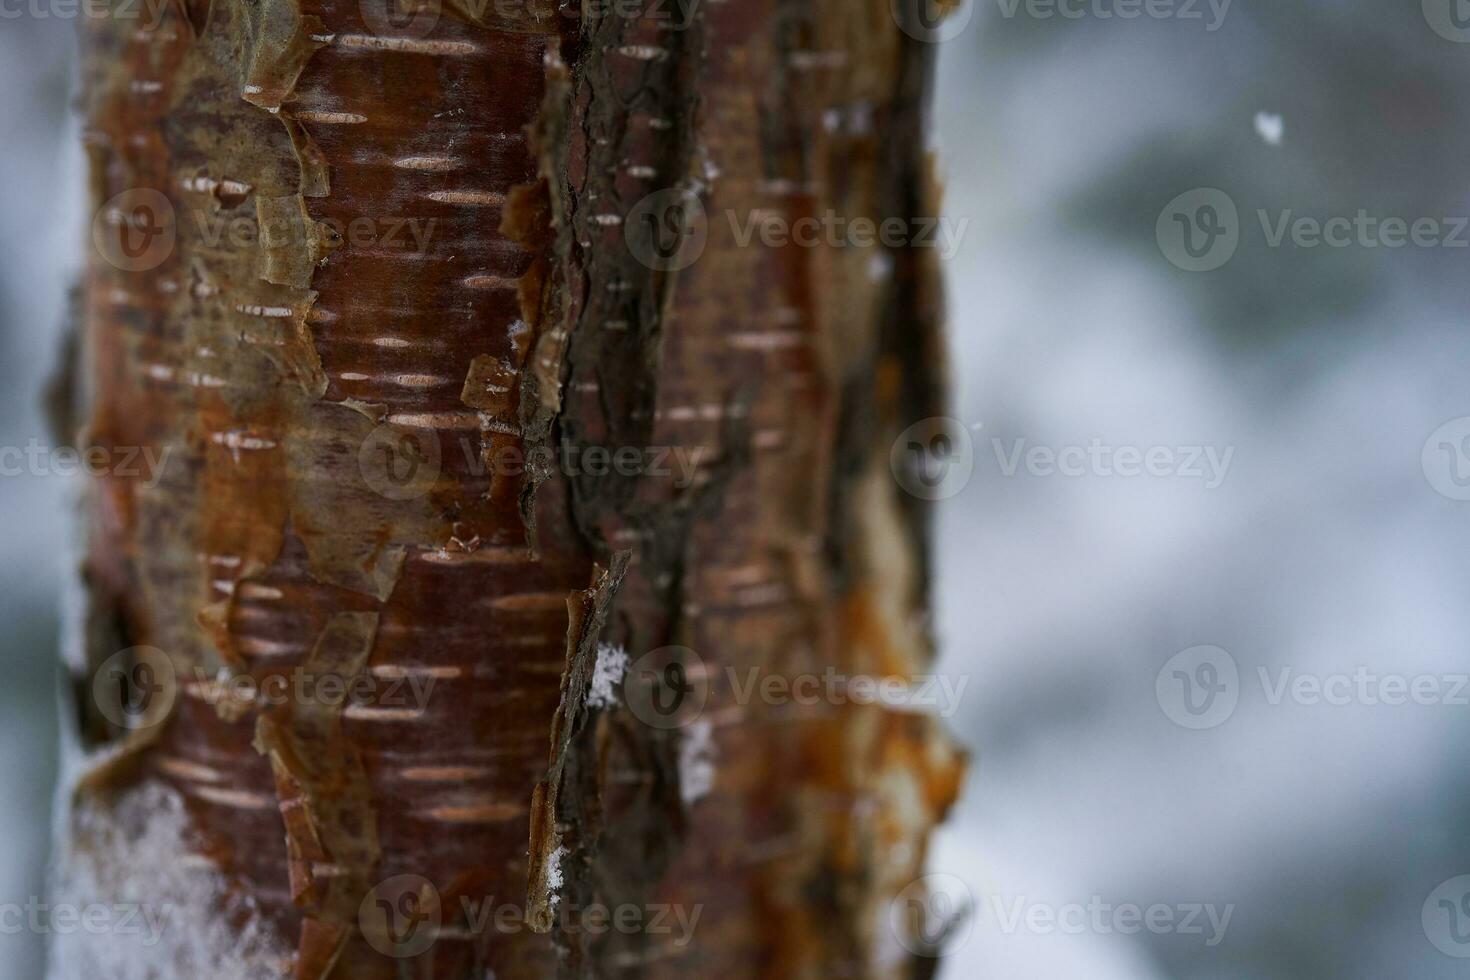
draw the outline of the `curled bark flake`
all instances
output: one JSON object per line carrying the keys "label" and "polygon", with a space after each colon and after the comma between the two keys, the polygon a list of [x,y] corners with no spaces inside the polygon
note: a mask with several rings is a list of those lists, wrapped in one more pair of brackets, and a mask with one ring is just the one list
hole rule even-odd
{"label": "curled bark flake", "polygon": [[278,112],[294,88],[307,63],[327,42],[326,29],[319,17],[303,15],[300,0],[261,0],[258,4],[243,5],[247,16],[245,37],[248,48],[245,58],[241,94],[246,101],[270,112]]}
{"label": "curled bark flake", "polygon": [[[263,715],[257,720],[255,748],[270,759],[287,833],[288,863],[293,900],[307,915],[298,950],[296,980],[322,980],[328,975],[356,921],[359,904],[370,889],[370,876],[381,855],[370,786],[359,751],[342,730],[341,706],[315,697],[293,702]],[[306,675],[316,679],[332,676],[350,684],[366,667],[378,626],[377,613],[338,613],[330,619],[302,668]]]}
{"label": "curled bark flake", "polygon": [[532,800],[530,862],[527,903],[528,921],[537,932],[550,932],[555,901],[554,888],[560,884],[563,847],[559,824],[576,824],[583,801],[574,797],[567,798],[563,812],[561,790],[575,741],[582,731],[589,713],[587,699],[596,664],[599,638],[614,599],[628,570],[631,555],[625,552],[615,555],[609,568],[598,571],[593,587],[568,597],[567,667],[562,679],[561,699],[552,722],[550,762],[547,775],[537,786]]}

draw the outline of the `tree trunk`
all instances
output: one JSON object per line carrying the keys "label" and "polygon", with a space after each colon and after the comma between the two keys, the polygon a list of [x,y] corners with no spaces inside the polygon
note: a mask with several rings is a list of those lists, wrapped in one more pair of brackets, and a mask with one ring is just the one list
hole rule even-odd
{"label": "tree trunk", "polygon": [[889,446],[907,424],[941,413],[939,291],[929,252],[903,244],[771,243],[747,231],[802,218],[910,218],[934,211],[922,123],[933,48],[901,28],[888,0],[455,0],[402,11],[394,0],[168,0],[168,5],[86,20],[83,105],[97,221],[84,289],[77,410],[86,443],[141,462],[94,480],[86,499],[85,610],[67,654],[80,697],[57,900],[138,904],[157,930],[62,938],[52,945],[52,977],[120,980],[633,977],[904,977],[925,975],[908,932],[926,927],[890,905],[922,872],[927,835],[955,797],[962,763],[933,718],[826,686],[818,699],[782,697],[768,678],[912,678],[930,663],[924,511],[890,474]]}

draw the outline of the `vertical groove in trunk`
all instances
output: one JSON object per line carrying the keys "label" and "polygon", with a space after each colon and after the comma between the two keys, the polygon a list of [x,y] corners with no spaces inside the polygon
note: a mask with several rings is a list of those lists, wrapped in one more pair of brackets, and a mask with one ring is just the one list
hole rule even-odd
{"label": "vertical groove in trunk", "polygon": [[[770,704],[742,693],[751,678],[837,675],[912,678],[930,664],[923,517],[890,477],[887,446],[901,429],[941,406],[938,276],[921,248],[769,247],[741,240],[750,220],[914,217],[934,209],[922,131],[932,51],[897,29],[887,0],[729,0],[640,6],[470,2],[389,24],[383,0],[217,0],[172,6],[156,31],[125,20],[86,18],[85,131],[103,229],[85,284],[84,415],[95,443],[169,452],[158,484],[107,476],[88,495],[86,631],[69,655],[85,708],[59,889],[173,906],[158,945],[58,943],[54,977],[445,978],[587,976],[901,977],[918,974],[890,927],[889,902],[921,873],[926,837],[957,791],[960,758],[931,717],[874,703]],[[678,908],[692,931],[589,929],[576,915],[594,905]],[[119,664],[163,706],[138,721],[101,697]],[[670,723],[647,709],[681,675],[689,687]],[[513,927],[480,921],[475,913],[510,902],[523,911]],[[407,909],[431,925],[411,936],[394,915]],[[670,215],[680,226],[685,253],[667,250]],[[352,681],[350,696],[330,696],[327,678]],[[636,665],[611,698],[625,653]]]}

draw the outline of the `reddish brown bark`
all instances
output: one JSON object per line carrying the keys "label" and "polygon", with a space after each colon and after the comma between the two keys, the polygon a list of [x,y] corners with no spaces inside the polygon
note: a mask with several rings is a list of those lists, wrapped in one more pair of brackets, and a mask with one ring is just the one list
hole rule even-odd
{"label": "reddish brown bark", "polygon": [[[929,663],[922,515],[888,475],[888,445],[899,430],[939,409],[935,274],[918,250],[741,246],[723,215],[913,217],[931,207],[921,125],[930,51],[898,29],[886,0],[729,0],[600,17],[542,2],[464,7],[389,28],[374,3],[218,0],[171,7],[156,31],[115,19],[88,24],[85,107],[97,207],[142,187],[168,199],[175,242],[160,264],[132,269],[107,234],[139,233],[136,196],[123,199],[86,277],[84,325],[89,440],[172,451],[161,483],[104,477],[89,498],[87,670],[140,643],[161,651],[178,688],[165,718],[127,731],[94,716],[72,804],[70,881],[112,881],[112,831],[137,836],[159,798],[183,798],[172,861],[218,879],[196,917],[224,927],[230,950],[175,934],[145,955],[144,976],[404,978],[599,976],[901,977],[914,968],[889,930],[888,902],[921,872],[925,839],[956,793],[958,756],[928,716],[876,705],[775,706],[737,698],[726,670],[912,677]],[[678,645],[703,709],[664,729],[627,704],[589,697],[600,646],[642,654]],[[662,190],[710,214],[705,252],[682,271],[654,269],[637,204]],[[590,447],[678,453],[699,464],[693,478],[508,465],[544,449],[583,457]],[[594,905],[699,909],[691,942],[656,933],[570,929],[567,912]],[[335,709],[312,697],[247,703],[219,695],[243,678],[365,678],[372,698]],[[431,946],[387,956],[371,911],[382,896],[443,923]],[[524,925],[477,931],[462,910],[491,898],[523,908]],[[386,225],[409,218],[431,232],[418,250],[388,244]],[[193,896],[165,874],[154,901]],[[70,950],[58,970],[84,970],[89,953]],[[215,239],[221,218],[257,233]],[[376,223],[378,237],[351,234],[354,218]],[[407,679],[428,693],[401,705]]]}

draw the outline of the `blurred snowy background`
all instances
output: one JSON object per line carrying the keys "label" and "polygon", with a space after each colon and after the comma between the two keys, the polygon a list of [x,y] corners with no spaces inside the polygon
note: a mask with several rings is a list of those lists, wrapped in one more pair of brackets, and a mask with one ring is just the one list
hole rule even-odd
{"label": "blurred snowy background", "polygon": [[[941,976],[1013,980],[1296,980],[1463,976],[1470,941],[1430,894],[1470,869],[1470,709],[1454,678],[1470,670],[1470,504],[1452,498],[1470,466],[1458,433],[1420,460],[1432,432],[1470,413],[1470,251],[1453,218],[1470,215],[1470,43],[1457,43],[1456,0],[1388,5],[1367,0],[1149,0],[974,0],[943,46],[937,125],[951,216],[970,220],[951,278],[957,418],[973,432],[974,478],[941,508],[938,581],[944,673],[969,679],[954,725],[976,754],[969,792],[937,849],[935,868],[960,878],[980,912]],[[6,179],[0,186],[0,445],[50,440],[39,406],[63,319],[68,257],[85,242],[79,152],[66,109],[74,54],[71,20],[22,16],[0,25],[0,110]],[[0,648],[0,840],[0,904],[42,892],[54,763],[54,652],[73,487],[57,477],[4,476],[0,610],[11,625]],[[1236,253],[1213,272],[1185,272],[1170,261],[1155,232],[1168,203],[1197,187],[1220,189],[1238,209]],[[1290,217],[1435,219],[1436,246],[1271,244],[1268,232],[1289,208]],[[1176,724],[1171,657],[1201,645],[1221,648],[1238,670],[1227,716],[1198,731]],[[1432,680],[1440,704],[1331,704],[1272,694],[1284,671],[1324,681],[1343,674]],[[1169,449],[1173,475],[1122,478],[1090,465],[1077,477],[1009,463],[1016,451],[1094,446]],[[40,977],[40,937],[0,932],[0,976]],[[1232,453],[1221,481],[1187,475],[1190,447]],[[1164,907],[1173,925],[1131,927],[1100,907]],[[1231,915],[1221,930],[1204,913],[1183,929],[1191,905]]]}
{"label": "blurred snowy background", "polygon": [[[52,446],[41,395],[56,362],[69,289],[88,230],[89,216],[84,214],[80,140],[69,110],[75,59],[74,21],[10,15],[19,5],[5,4],[0,22],[0,140],[4,179],[0,186],[0,437],[0,446],[24,448],[33,439]],[[24,905],[32,896],[43,895],[57,752],[58,597],[75,538],[70,519],[76,486],[63,478],[8,474],[0,477],[0,509],[6,528],[0,539],[0,620],[9,624],[0,641],[0,889],[0,905]],[[11,916],[0,922],[0,977],[33,980],[42,976],[44,938],[26,930],[13,931],[17,923]]]}

